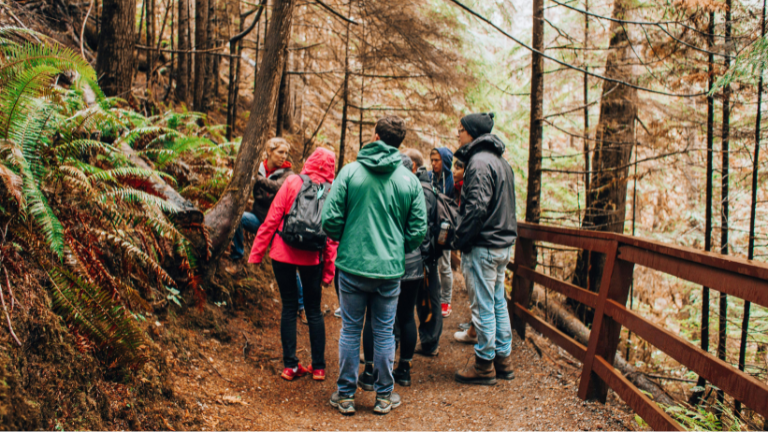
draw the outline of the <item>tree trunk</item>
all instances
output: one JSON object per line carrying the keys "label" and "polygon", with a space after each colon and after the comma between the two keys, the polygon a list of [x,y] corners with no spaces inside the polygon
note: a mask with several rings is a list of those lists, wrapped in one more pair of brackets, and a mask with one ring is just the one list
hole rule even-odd
{"label": "tree trunk", "polygon": [[[587,198],[587,206],[582,225],[583,229],[623,233],[625,219],[628,169],[635,138],[634,131],[637,112],[637,90],[626,86],[604,81],[600,110],[600,116],[595,137],[595,147],[593,155],[590,188]],[[606,61],[605,76],[611,78],[628,82],[632,81],[632,66],[625,65],[632,62],[632,52],[627,31],[620,23],[612,22],[611,26],[610,53]],[[578,258],[573,283],[593,291],[598,291],[605,262],[605,254],[581,251]],[[627,11],[631,5],[629,0],[615,0],[613,13],[613,17],[618,20],[626,19]],[[578,305],[578,314],[586,324],[591,321],[591,313],[582,305]]]}
{"label": "tree trunk", "polygon": [[[213,107],[214,101],[218,94],[219,76],[219,69],[221,56],[208,54],[204,56],[205,60],[205,74],[204,89],[202,97],[201,111],[205,112],[210,111]],[[207,48],[213,48],[222,44],[219,38],[219,18],[220,12],[217,10],[218,0],[208,0]]]}
{"label": "tree trunk", "polygon": [[[339,162],[337,168],[337,173],[340,171],[344,164],[345,154],[345,146],[347,127],[348,112],[349,92],[349,60],[350,38],[350,21],[347,20],[345,53],[345,70],[343,86],[343,100],[341,126],[339,152]],[[351,9],[352,1],[349,1],[349,4],[347,18],[351,20]]]}
{"label": "tree trunk", "polygon": [[190,49],[189,18],[189,0],[178,0],[178,23],[177,32],[178,62],[176,70],[176,96],[179,101],[184,104],[189,105],[189,84],[188,80],[189,70],[189,60],[190,54],[183,52]]}
{"label": "tree trunk", "polygon": [[208,21],[209,2],[213,0],[195,0],[195,51],[197,51],[194,55],[194,86],[193,109],[199,111],[203,111],[203,102],[205,90],[206,74],[206,54],[199,52],[207,49]]}
{"label": "tree trunk", "polygon": [[100,86],[106,96],[119,96],[127,99],[130,96],[134,66],[134,56],[136,4],[135,0],[104,0],[102,8],[102,31],[98,48],[97,63],[96,68]]}
{"label": "tree trunk", "polygon": [[258,87],[255,92],[250,115],[234,167],[231,181],[215,206],[206,214],[205,223],[210,232],[212,247],[212,257],[209,263],[206,277],[211,278],[215,272],[218,261],[227,249],[237,227],[255,183],[255,168],[269,136],[271,120],[277,100],[281,74],[285,61],[285,54],[289,40],[294,4],[293,0],[274,0],[271,23],[266,41],[266,52],[259,72]]}
{"label": "tree trunk", "polygon": [[[530,131],[529,132],[529,153],[525,222],[539,223],[541,214],[542,149],[543,135],[543,104],[544,90],[543,57],[535,51],[532,55]],[[544,0],[533,0],[533,12],[532,45],[534,49],[540,52],[544,52]],[[523,255],[532,257],[530,263],[532,268],[536,268],[537,252],[534,242],[521,242]],[[526,286],[520,286],[520,289],[526,289],[530,292],[533,288],[533,282],[519,279]]]}
{"label": "tree trunk", "polygon": [[286,108],[288,96],[288,74],[287,76],[288,62],[287,60],[288,54],[287,52],[283,54],[286,56],[286,61],[284,65],[281,77],[278,95],[278,103],[276,111],[276,117],[275,121],[276,129],[276,136],[282,137],[285,129],[285,122]]}
{"label": "tree trunk", "polygon": [[[155,19],[156,12],[155,11],[155,0],[143,0],[147,2],[146,11],[146,46],[150,47],[154,47],[155,41],[156,20]],[[147,66],[146,75],[146,90],[148,98],[151,98],[151,94],[152,70],[154,66],[154,62],[155,52],[151,49],[146,51]]]}

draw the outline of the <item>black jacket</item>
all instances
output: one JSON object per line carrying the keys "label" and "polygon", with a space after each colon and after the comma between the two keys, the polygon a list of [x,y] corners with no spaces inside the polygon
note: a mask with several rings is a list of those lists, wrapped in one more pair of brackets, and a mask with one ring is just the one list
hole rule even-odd
{"label": "black jacket", "polygon": [[254,199],[252,207],[252,213],[262,222],[265,220],[272,202],[283,183],[290,175],[294,174],[290,167],[276,169],[269,177],[264,176],[266,174],[263,162],[259,167],[256,178],[256,182],[253,189],[253,195]]}
{"label": "black jacket", "polygon": [[[425,191],[424,194],[427,213],[427,223],[428,221],[427,233],[420,247],[420,248],[425,265],[431,265],[439,258],[436,254],[434,243],[439,227],[436,226],[437,220],[437,199],[435,193],[429,193]],[[420,167],[416,173],[422,185],[431,185],[428,173],[424,167]]]}
{"label": "black jacket", "polygon": [[462,189],[460,211],[460,219],[451,248],[469,252],[473,247],[502,248],[511,246],[515,243],[517,232],[514,174],[510,164],[501,156],[505,150],[505,144],[494,134],[484,134],[455,152],[455,157],[465,163],[464,183]]}

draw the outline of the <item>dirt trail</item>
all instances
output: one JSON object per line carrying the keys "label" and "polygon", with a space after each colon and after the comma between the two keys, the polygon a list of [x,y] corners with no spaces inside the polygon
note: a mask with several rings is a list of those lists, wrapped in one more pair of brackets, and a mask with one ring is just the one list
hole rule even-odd
{"label": "dirt trail", "polygon": [[[513,354],[516,366],[516,380],[500,382],[493,387],[460,385],[453,380],[453,373],[473,357],[472,347],[455,342],[452,336],[458,324],[469,319],[467,302],[460,275],[456,275],[457,287],[454,291],[453,315],[445,321],[439,358],[416,357],[414,364],[413,386],[405,388],[396,385],[404,404],[385,417],[373,414],[374,394],[358,390],[355,416],[345,417],[329,406],[328,399],[334,390],[338,371],[338,338],[341,322],[330,313],[338,306],[333,288],[325,288],[323,303],[327,333],[326,359],[328,365],[326,382],[316,382],[307,376],[288,383],[279,377],[282,366],[279,333],[279,296],[273,286],[272,297],[262,300],[271,304],[261,317],[262,328],[255,328],[243,312],[227,319],[225,333],[232,336],[227,344],[216,339],[216,330],[203,332],[190,330],[174,336],[184,340],[177,355],[174,382],[174,393],[187,401],[199,429],[272,430],[514,430],[557,430],[596,429],[617,430],[635,427],[631,412],[612,394],[607,405],[583,402],[576,397],[577,367],[558,367],[568,362],[552,360],[559,355],[549,347],[541,348],[544,340],[539,340],[536,347],[515,337]],[[299,355],[302,362],[309,362],[309,344],[307,327],[299,324]],[[246,348],[248,358],[243,357],[246,336],[252,349]]]}

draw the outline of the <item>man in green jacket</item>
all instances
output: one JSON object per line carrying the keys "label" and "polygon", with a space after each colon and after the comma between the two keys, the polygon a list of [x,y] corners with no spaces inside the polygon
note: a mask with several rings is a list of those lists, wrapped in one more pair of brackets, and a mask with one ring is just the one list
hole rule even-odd
{"label": "man in green jacket", "polygon": [[374,338],[374,375],[377,379],[373,386],[377,394],[374,412],[384,414],[400,405],[400,396],[393,392],[394,382],[392,374],[395,351],[393,328],[401,277],[405,274],[404,259],[406,253],[418,248],[427,232],[426,208],[420,182],[402,163],[398,148],[404,139],[406,132],[404,121],[396,116],[387,116],[378,121],[375,128],[374,142],[365,145],[359,153],[357,161],[347,165],[339,172],[322,210],[323,229],[329,238],[340,241],[336,262],[339,279],[342,327],[339,343],[340,372],[336,390],[329,402],[343,414],[355,414],[354,395],[356,391],[359,368],[360,339],[367,307],[371,307]]}

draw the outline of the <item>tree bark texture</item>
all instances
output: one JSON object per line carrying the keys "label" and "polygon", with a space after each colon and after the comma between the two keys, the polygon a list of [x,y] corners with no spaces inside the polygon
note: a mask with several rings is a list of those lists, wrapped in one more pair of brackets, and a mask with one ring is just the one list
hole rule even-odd
{"label": "tree bark texture", "polygon": [[176,69],[176,97],[182,103],[189,105],[189,60],[190,54],[183,52],[190,49],[189,19],[189,0],[178,0],[178,24],[177,29],[178,63]]}
{"label": "tree bark texture", "polygon": [[[350,39],[350,21],[347,21],[346,28],[345,57],[345,70],[343,86],[343,100],[341,126],[340,134],[339,157],[339,162],[337,168],[337,172],[340,171],[344,164],[347,126],[348,114],[349,92],[349,61]],[[351,18],[351,7],[352,3],[350,0],[347,17]]]}
{"label": "tree bark texture", "polygon": [[[209,2],[213,0],[195,0],[195,51],[202,51],[208,47],[208,43],[207,39],[208,33],[208,21]],[[206,60],[207,54],[198,52],[194,54],[194,82],[193,109],[199,111],[203,111],[203,102],[205,90],[206,74]]]}
{"label": "tree bark texture", "polygon": [[98,51],[96,68],[101,89],[108,96],[119,96],[127,99],[131,90],[134,67],[134,57],[136,4],[136,0],[104,0],[102,8],[102,31]]}
{"label": "tree bark texture", "polygon": [[[200,109],[200,111],[206,112],[212,109],[215,97],[218,95],[219,71],[221,56],[208,54],[203,56],[205,60],[205,74],[204,87]],[[217,8],[218,0],[208,0],[208,19],[206,43],[206,48],[213,48],[222,44],[219,38],[219,17],[220,13]]]}
{"label": "tree bark texture", "polygon": [[212,256],[206,277],[210,278],[215,271],[217,262],[227,249],[242,216],[256,180],[256,167],[270,133],[271,120],[277,100],[282,71],[286,60],[285,55],[289,40],[294,4],[294,0],[274,0],[272,16],[268,35],[265,42],[266,50],[260,69],[250,115],[234,167],[231,181],[215,206],[206,214],[205,223],[209,230],[212,246]]}
{"label": "tree bark texture", "polygon": [[[622,233],[624,228],[626,205],[628,170],[635,139],[635,121],[637,114],[637,90],[626,86],[604,81],[600,110],[600,116],[595,136],[595,147],[593,155],[590,188],[587,198],[588,203],[582,225],[584,229]],[[626,27],[613,21],[611,25],[610,53],[606,61],[605,76],[628,82],[633,82],[631,66],[626,65],[632,62],[633,56]],[[604,254],[581,251],[579,255],[573,281],[575,285],[598,292],[605,260]],[[613,17],[618,20],[626,19],[627,11],[631,4],[630,0],[616,0],[614,4]],[[577,313],[588,323],[591,319],[591,315],[581,304]]]}

